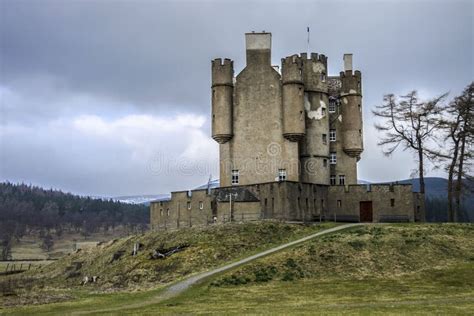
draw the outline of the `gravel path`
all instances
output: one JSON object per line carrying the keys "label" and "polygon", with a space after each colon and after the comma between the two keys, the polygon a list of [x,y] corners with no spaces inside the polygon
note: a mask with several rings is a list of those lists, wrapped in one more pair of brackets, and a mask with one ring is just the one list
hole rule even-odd
{"label": "gravel path", "polygon": [[230,264],[205,272],[196,275],[174,284],[170,286],[158,295],[146,301],[108,309],[89,311],[82,311],[74,312],[70,315],[79,315],[101,313],[110,313],[121,312],[126,309],[135,309],[150,305],[159,303],[162,301],[176,296],[187,290],[189,287],[214,275],[247,263],[268,255],[307,241],[323,235],[342,230],[352,227],[366,225],[362,223],[352,223],[343,225],[328,229],[282,245],[267,250]]}

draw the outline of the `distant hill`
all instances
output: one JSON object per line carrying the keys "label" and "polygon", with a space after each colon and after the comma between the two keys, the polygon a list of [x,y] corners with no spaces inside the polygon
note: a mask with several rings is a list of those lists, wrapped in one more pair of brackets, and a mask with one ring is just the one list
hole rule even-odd
{"label": "distant hill", "polygon": [[84,231],[84,233],[97,231],[101,229],[105,230],[119,225],[138,226],[145,228],[149,221],[149,209],[142,205],[133,205],[115,201],[111,199],[95,198],[79,196],[57,190],[48,189],[24,184],[13,184],[8,183],[0,183],[0,239],[14,235],[20,238],[25,232],[34,230],[60,233],[61,231],[70,230]]}
{"label": "distant hill", "polygon": [[142,204],[146,206],[147,206],[153,201],[157,201],[166,200],[170,199],[171,195],[169,194],[158,194],[154,195],[142,195],[122,196],[112,197],[111,199],[122,203],[133,204]]}

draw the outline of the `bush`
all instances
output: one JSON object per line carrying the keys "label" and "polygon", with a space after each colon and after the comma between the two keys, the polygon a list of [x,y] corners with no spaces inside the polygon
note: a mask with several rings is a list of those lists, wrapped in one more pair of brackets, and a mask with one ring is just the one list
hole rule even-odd
{"label": "bush", "polygon": [[276,267],[272,266],[267,266],[269,267],[262,267],[255,271],[254,272],[255,278],[255,282],[266,282],[271,281],[278,271]]}

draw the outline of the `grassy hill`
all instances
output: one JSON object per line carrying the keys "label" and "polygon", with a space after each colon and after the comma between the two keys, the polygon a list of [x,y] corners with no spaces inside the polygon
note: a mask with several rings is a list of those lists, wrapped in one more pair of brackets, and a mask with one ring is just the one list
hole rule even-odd
{"label": "grassy hill", "polygon": [[[88,252],[72,255],[31,276],[51,281],[35,288],[34,293],[73,301],[39,306],[0,310],[8,314],[42,313],[54,315],[113,306],[123,306],[122,314],[189,314],[203,313],[220,314],[312,314],[316,311],[326,314],[362,313],[389,314],[417,313],[466,314],[473,311],[474,303],[474,224],[395,224],[361,227],[324,236],[245,265],[211,279],[176,298],[160,303],[144,305],[137,309],[125,309],[129,304],[149,301],[164,285],[188,275],[214,267],[280,243],[319,230],[317,226],[309,227],[265,222],[252,224],[238,224],[210,227],[206,229],[191,228],[180,232],[152,233],[120,240]],[[78,260],[84,261],[82,275],[96,273],[104,277],[98,284],[77,287],[79,279],[65,280],[67,266]],[[164,260],[149,260],[146,253],[154,247],[169,246],[189,241],[191,247]],[[121,260],[109,263],[111,256],[118,250],[129,250],[136,240],[147,245],[138,257],[132,257],[128,252]],[[110,294],[98,294],[118,289],[136,290]],[[144,290],[154,285],[158,290]]]}
{"label": "grassy hill", "polygon": [[[19,275],[17,279],[15,296],[7,297],[7,304],[40,303],[68,299],[78,295],[78,291],[109,292],[142,290],[165,285],[197,272],[203,271],[280,244],[334,226],[334,223],[309,226],[284,224],[276,222],[255,222],[257,223],[218,225],[201,228],[190,228],[177,231],[153,232],[110,241],[89,249],[70,254],[51,264]],[[169,249],[181,245],[190,245],[182,251],[174,254],[165,259],[150,259],[150,254],[156,249]],[[98,276],[100,280],[96,284],[80,285],[85,276]],[[136,256],[131,256],[135,242],[142,245]],[[3,279],[0,275],[0,287]]]}

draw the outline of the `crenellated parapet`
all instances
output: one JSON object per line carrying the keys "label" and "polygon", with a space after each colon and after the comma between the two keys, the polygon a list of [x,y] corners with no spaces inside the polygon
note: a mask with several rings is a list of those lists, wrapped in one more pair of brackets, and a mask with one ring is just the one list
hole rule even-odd
{"label": "crenellated parapet", "polygon": [[292,55],[281,59],[282,66],[281,70],[282,80],[282,85],[289,84],[303,84],[302,71],[302,67],[303,63],[301,58],[297,55]]}
{"label": "crenellated parapet", "polygon": [[301,57],[303,65],[302,69],[303,79],[306,91],[326,93],[328,92],[327,79],[328,72],[327,63],[327,58],[324,54],[311,53],[308,59],[307,53],[301,53]]}
{"label": "crenellated parapet", "polygon": [[351,71],[353,70],[349,70],[344,72],[340,72],[340,79],[342,84],[341,87],[341,95],[357,95],[362,96],[361,72],[357,70],[353,72]]}
{"label": "crenellated parapet", "polygon": [[221,58],[217,58],[211,61],[212,67],[212,87],[219,86],[223,86],[221,85],[233,87],[233,80],[234,74],[233,61],[227,58],[223,60]]}

